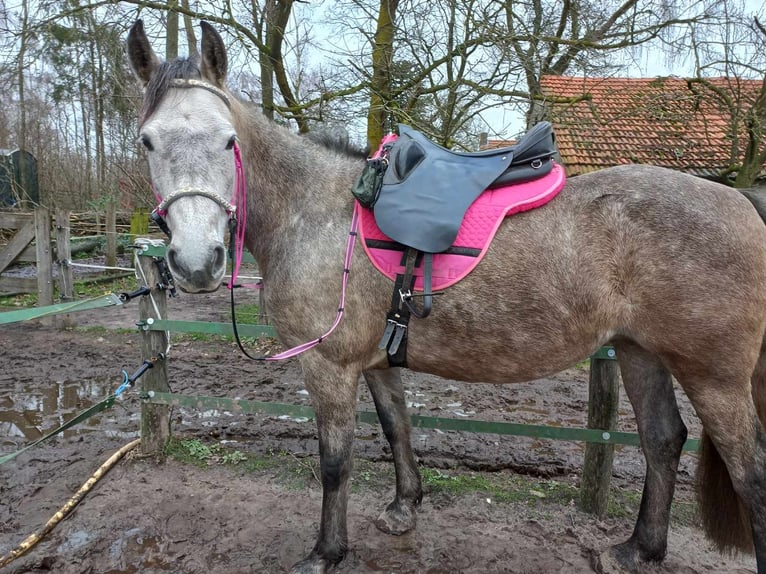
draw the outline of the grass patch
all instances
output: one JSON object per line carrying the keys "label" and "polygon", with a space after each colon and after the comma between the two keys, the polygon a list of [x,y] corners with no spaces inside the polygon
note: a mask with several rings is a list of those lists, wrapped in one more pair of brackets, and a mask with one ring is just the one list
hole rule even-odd
{"label": "grass patch", "polygon": [[206,444],[198,439],[171,439],[165,450],[167,455],[181,462],[200,467],[206,467],[214,465],[239,466],[249,469],[264,468],[268,466],[263,461],[252,455],[247,454],[239,450],[218,444]]}
{"label": "grass patch", "polygon": [[475,493],[485,494],[494,501],[525,504],[529,506],[534,506],[543,502],[568,505],[576,502],[579,496],[579,490],[574,486],[560,481],[536,479],[519,475],[512,475],[504,473],[473,473],[453,472],[447,473],[437,469],[421,468],[421,477],[425,488],[435,493],[444,493],[456,496]]}
{"label": "grass patch", "polygon": [[215,466],[224,466],[236,469],[244,474],[260,474],[266,472],[272,474],[283,484],[291,488],[302,488],[313,481],[319,482],[318,457],[299,457],[284,451],[272,451],[265,455],[249,453],[217,443],[210,444],[204,443],[198,439],[182,439],[172,438],[165,449],[166,455],[180,462],[203,468]]}
{"label": "grass patch", "polygon": [[259,323],[258,318],[260,314],[260,307],[256,304],[238,304],[235,307],[236,319],[238,324],[250,324],[254,325]]}
{"label": "grass patch", "polygon": [[132,276],[124,276],[112,279],[108,279],[104,277],[79,280],[74,282],[74,290],[75,297],[90,298],[98,297],[106,294],[113,293],[131,292],[137,289],[137,279]]}
{"label": "grass patch", "polygon": [[[73,292],[76,300],[96,298],[111,293],[131,292],[137,288],[137,281],[135,277],[129,276],[124,276],[111,279],[107,277],[96,277],[74,281]],[[0,308],[10,308],[15,309],[33,307],[38,303],[37,293],[27,293],[15,295],[0,296]],[[54,293],[54,303],[59,302],[60,295],[57,284]]]}

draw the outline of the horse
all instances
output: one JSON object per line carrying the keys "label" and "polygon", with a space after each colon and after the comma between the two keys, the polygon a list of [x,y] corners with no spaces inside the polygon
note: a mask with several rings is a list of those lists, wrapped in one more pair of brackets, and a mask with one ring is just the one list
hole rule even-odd
{"label": "horse", "polygon": [[[720,549],[754,551],[758,574],[766,574],[766,352],[766,225],[751,200],[730,187],[675,171],[644,165],[621,165],[569,179],[561,192],[548,205],[511,217],[502,224],[484,258],[474,271],[439,297],[430,317],[409,324],[408,368],[466,382],[517,383],[559,372],[609,343],[615,347],[625,389],[635,411],[647,471],[634,531],[629,539],[600,553],[602,570],[633,572],[666,556],[670,511],[680,454],[687,435],[673,392],[673,376],[688,396],[704,427],[698,475],[701,516],[706,533]],[[166,257],[177,286],[189,293],[213,291],[221,285],[227,258],[225,247],[239,148],[247,179],[245,245],[258,261],[274,331],[288,347],[321,337],[336,315],[349,225],[356,205],[349,191],[366,164],[362,158],[324,147],[266,119],[257,109],[238,100],[226,87],[227,55],[221,36],[203,21],[200,55],[161,63],[138,20],[126,38],[130,63],[145,92],[139,118],[139,142],[145,147],[154,187],[166,208],[166,220],[172,234]],[[343,559],[348,547],[347,510],[358,383],[363,376],[371,391],[384,433],[391,446],[396,474],[396,494],[375,522],[381,530],[398,535],[413,529],[422,493],[399,371],[378,347],[392,295],[392,283],[374,268],[357,243],[347,281],[344,316],[334,333],[299,357],[316,417],[323,494],[318,538],[311,552],[290,570],[295,574],[326,572]]]}

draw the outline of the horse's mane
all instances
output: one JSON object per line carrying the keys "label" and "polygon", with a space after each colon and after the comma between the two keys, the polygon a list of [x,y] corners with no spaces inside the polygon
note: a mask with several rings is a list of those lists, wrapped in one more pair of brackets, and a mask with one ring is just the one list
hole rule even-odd
{"label": "horse's mane", "polygon": [[369,149],[363,149],[354,145],[350,142],[348,132],[342,128],[337,127],[333,128],[323,128],[307,133],[304,137],[326,148],[356,159],[366,159],[369,155]]}
{"label": "horse's mane", "polygon": [[172,80],[177,79],[201,79],[198,54],[187,58],[178,58],[171,61],[161,63],[145,88],[143,104],[139,117],[139,125],[143,124],[155,111],[170,87]]}

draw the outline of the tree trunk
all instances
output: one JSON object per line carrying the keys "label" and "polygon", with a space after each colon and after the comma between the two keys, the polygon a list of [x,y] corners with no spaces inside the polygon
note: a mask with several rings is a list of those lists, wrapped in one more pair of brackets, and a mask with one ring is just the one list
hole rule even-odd
{"label": "tree trunk", "polygon": [[[188,53],[190,57],[199,53],[197,45],[197,39],[194,30],[194,26],[191,17],[186,13],[184,13],[184,24],[188,47]],[[187,11],[189,10],[189,0],[181,0],[182,7]]]}
{"label": "tree trunk", "polygon": [[766,75],[762,83],[758,97],[747,115],[746,123],[748,142],[741,165],[734,183],[735,188],[751,188],[759,176],[766,161]]}
{"label": "tree trunk", "polygon": [[26,104],[25,101],[25,88],[24,65],[27,46],[28,9],[27,0],[22,0],[22,31],[20,39],[17,74],[18,80],[19,112],[20,116],[18,140],[18,147],[23,152],[19,154],[20,183],[20,189],[16,191],[17,196],[17,201],[23,201],[27,186],[26,177],[26,162],[23,151],[25,151],[27,146],[26,138],[27,134]]}
{"label": "tree trunk", "polygon": [[178,13],[174,8],[178,8],[178,4],[177,0],[171,0],[168,2],[167,23],[166,48],[166,60],[169,61],[178,58],[178,46],[179,20]]}
{"label": "tree trunk", "polygon": [[374,41],[372,57],[372,76],[370,88],[370,106],[368,114],[367,137],[367,144],[371,150],[376,150],[384,135],[386,126],[387,107],[390,101],[391,75],[391,68],[393,57],[393,45],[395,33],[395,18],[399,0],[381,0]]}

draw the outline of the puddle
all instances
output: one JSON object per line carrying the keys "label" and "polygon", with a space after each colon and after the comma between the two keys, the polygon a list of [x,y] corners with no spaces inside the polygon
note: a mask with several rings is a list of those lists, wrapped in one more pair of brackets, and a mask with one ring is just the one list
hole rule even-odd
{"label": "puddle", "polygon": [[[43,388],[38,385],[27,387],[22,386],[0,391],[0,447],[15,447],[38,439],[62,425],[81,412],[104,398],[117,386],[112,378],[108,380],[68,381],[56,381]],[[125,433],[112,428],[107,430],[102,427],[105,420],[114,419],[114,409],[121,409],[119,402],[111,409],[100,413],[62,433],[64,437],[70,437],[85,433],[99,431],[116,436],[136,436],[136,433]],[[129,413],[128,418],[138,420],[138,413]]]}
{"label": "puddle", "polygon": [[[153,536],[145,536],[140,528],[134,528],[124,532],[118,539],[113,542],[110,551],[110,558],[117,563],[123,562],[119,567],[107,570],[102,574],[147,574],[157,572],[174,572],[175,557],[168,555],[167,548],[168,544],[159,537]],[[141,556],[139,563],[124,564],[123,558],[125,556]]]}

